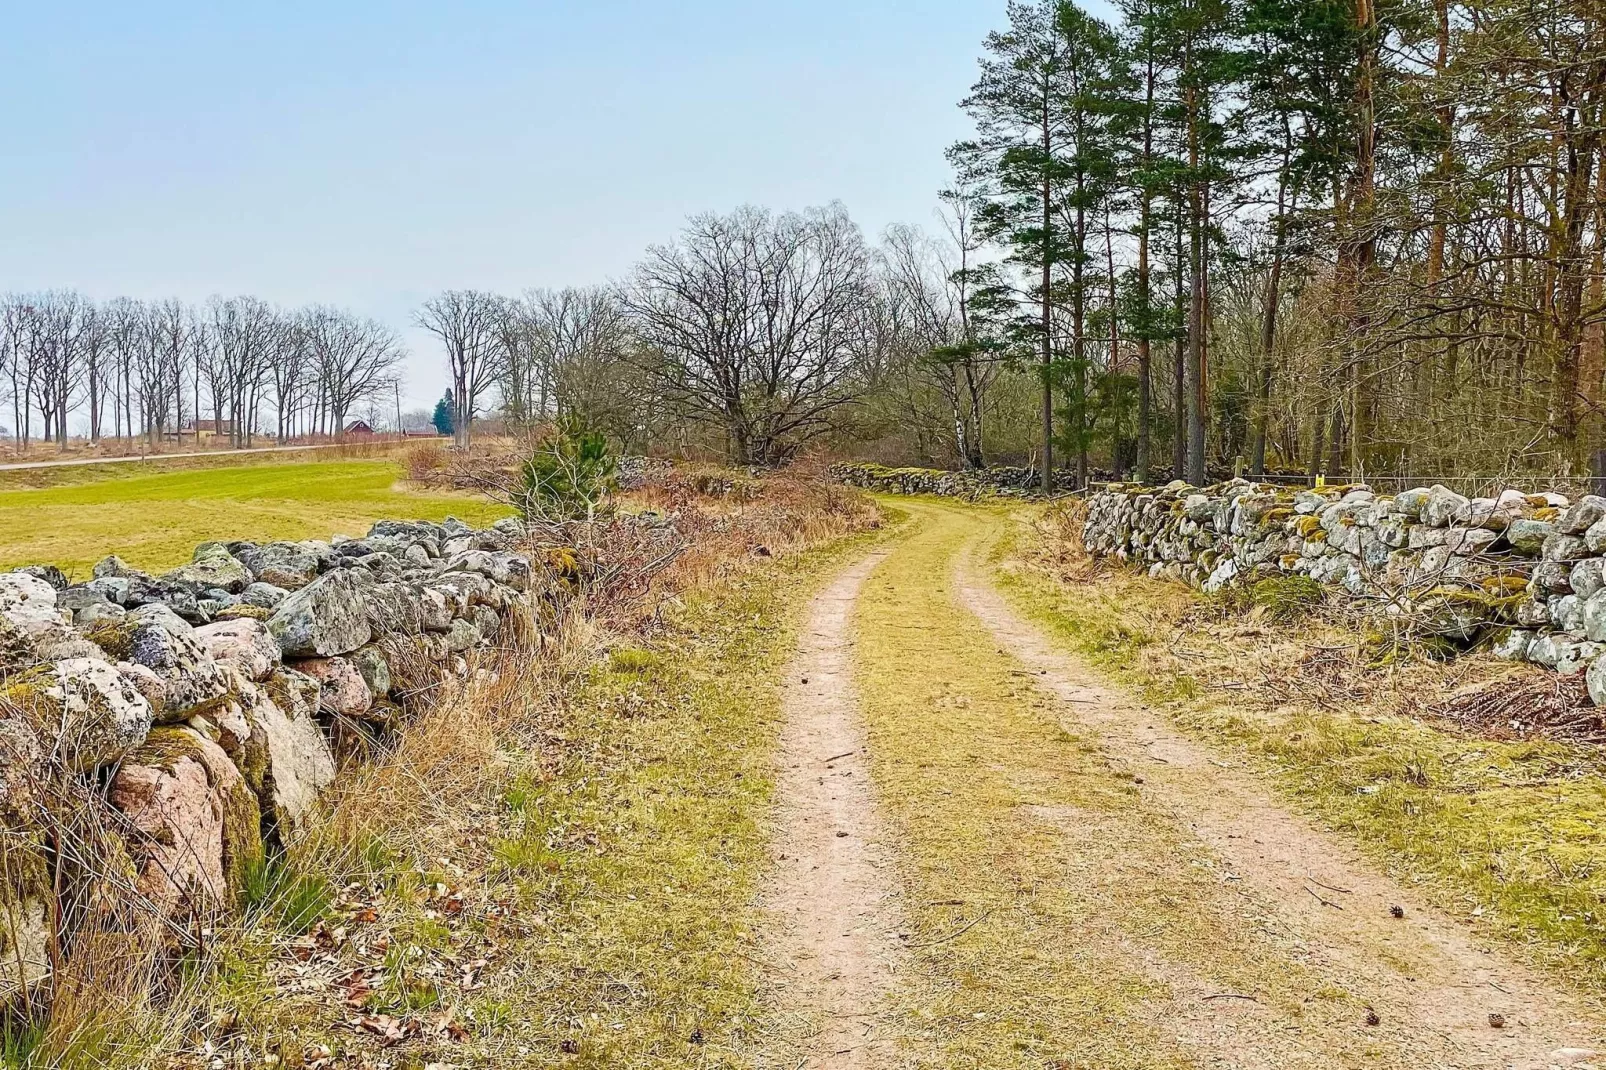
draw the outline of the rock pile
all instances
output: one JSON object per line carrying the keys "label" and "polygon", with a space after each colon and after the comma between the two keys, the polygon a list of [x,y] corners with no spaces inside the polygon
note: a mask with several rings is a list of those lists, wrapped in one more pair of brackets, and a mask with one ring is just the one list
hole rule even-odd
{"label": "rock pile", "polygon": [[1200,490],[1179,482],[1157,489],[1115,484],[1089,496],[1084,538],[1088,552],[1146,565],[1150,576],[1176,579],[1211,592],[1229,583],[1300,574],[1370,602],[1384,614],[1408,616],[1426,630],[1466,646],[1485,641],[1502,657],[1535,662],[1566,674],[1587,673],[1590,694],[1597,705],[1606,705],[1606,558],[1606,498],[1587,495],[1575,502],[1555,493],[1527,494],[1510,489],[1493,498],[1468,498],[1439,485],[1383,496],[1362,485],[1300,490],[1235,480]]}
{"label": "rock pile", "polygon": [[[155,577],[110,556],[95,566],[90,580],[74,584],[49,565],[0,574],[0,830],[16,831],[0,849],[22,858],[15,847],[46,819],[37,787],[63,775],[105,785],[106,798],[122,815],[133,881],[141,894],[164,909],[199,900],[229,905],[244,867],[301,826],[321,791],[334,780],[341,743],[376,737],[395,723],[410,692],[469,669],[466,654],[491,643],[527,611],[532,564],[514,549],[524,534],[518,522],[506,519],[483,531],[449,518],[445,523],[382,521],[364,537],[288,543],[214,542],[198,546],[190,563]],[[37,980],[48,967],[44,873],[35,872],[20,885],[0,888],[0,995]]]}

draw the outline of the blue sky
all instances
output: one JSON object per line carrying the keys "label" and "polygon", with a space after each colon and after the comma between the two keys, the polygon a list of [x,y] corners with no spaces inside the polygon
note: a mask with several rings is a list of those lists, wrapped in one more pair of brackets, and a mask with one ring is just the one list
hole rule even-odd
{"label": "blue sky", "polygon": [[[647,243],[669,239],[687,214],[749,202],[787,209],[841,199],[871,237],[892,221],[932,225],[936,191],[948,180],[942,149],[968,130],[956,104],[972,81],[983,36],[1004,21],[1004,0],[812,0],[806,3],[691,0],[675,5],[603,0],[582,3],[436,2],[127,3],[9,4],[0,43],[0,98],[8,102],[0,161],[0,290],[75,287],[97,298],[253,293],[284,305],[326,300],[406,328],[415,304],[444,287],[501,289],[600,283],[624,274]],[[438,396],[443,380],[427,337],[409,329],[408,399],[419,405]]]}

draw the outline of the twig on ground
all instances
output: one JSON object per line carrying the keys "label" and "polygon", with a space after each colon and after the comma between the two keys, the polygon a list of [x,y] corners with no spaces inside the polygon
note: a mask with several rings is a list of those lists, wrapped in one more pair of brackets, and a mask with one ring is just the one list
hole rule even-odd
{"label": "twig on ground", "polygon": [[1341,905],[1335,902],[1328,900],[1315,890],[1307,885],[1304,889],[1323,905],[1341,910],[1343,909]]}
{"label": "twig on ground", "polygon": [[992,915],[995,911],[990,909],[962,927],[947,935],[930,941],[916,942],[906,945],[912,948],[933,946],[953,940],[967,932]]}
{"label": "twig on ground", "polygon": [[1307,880],[1319,887],[1342,894],[1353,894],[1353,889],[1334,886],[1323,882],[1315,878],[1311,875],[1307,874]]}

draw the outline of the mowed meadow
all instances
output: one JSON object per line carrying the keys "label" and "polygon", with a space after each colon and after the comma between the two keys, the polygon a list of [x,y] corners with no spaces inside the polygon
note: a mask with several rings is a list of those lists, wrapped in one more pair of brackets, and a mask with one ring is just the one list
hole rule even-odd
{"label": "mowed meadow", "polygon": [[250,463],[148,473],[122,464],[52,470],[52,475],[68,482],[54,487],[21,486],[24,476],[37,481],[39,471],[0,475],[0,570],[38,563],[55,564],[75,576],[86,576],[94,562],[113,552],[143,570],[162,571],[189,561],[197,543],[215,539],[283,540],[364,534],[375,519],[392,518],[440,520],[452,514],[472,524],[486,523],[510,512],[477,496],[413,488],[398,461],[383,459]]}

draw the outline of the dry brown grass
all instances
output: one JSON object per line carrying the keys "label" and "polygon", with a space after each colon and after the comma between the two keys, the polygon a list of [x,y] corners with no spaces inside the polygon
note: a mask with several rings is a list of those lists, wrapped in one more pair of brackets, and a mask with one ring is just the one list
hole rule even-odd
{"label": "dry brown grass", "polygon": [[[7,927],[6,941],[18,955],[17,900],[44,904],[49,972],[33,986],[0,994],[0,1064],[33,1067],[117,1066],[172,1038],[175,1020],[155,1008],[178,997],[185,985],[181,964],[209,950],[219,905],[198,899],[180,902],[176,911],[143,888],[126,845],[134,830],[98,787],[52,759],[42,764],[6,770],[12,796],[0,811],[0,886],[6,899],[0,918]],[[20,959],[6,964],[13,971],[21,969]]]}
{"label": "dry brown grass", "polygon": [[782,470],[747,475],[704,465],[678,466],[634,495],[643,507],[666,513],[687,536],[689,546],[664,579],[671,589],[711,584],[771,557],[782,556],[850,532],[871,528],[879,524],[876,508],[865,495],[830,481],[823,461],[807,460]]}
{"label": "dry brown grass", "polygon": [[407,447],[404,454],[404,469],[410,481],[427,486],[446,466],[449,454],[445,444],[436,442],[426,442],[413,445]]}

